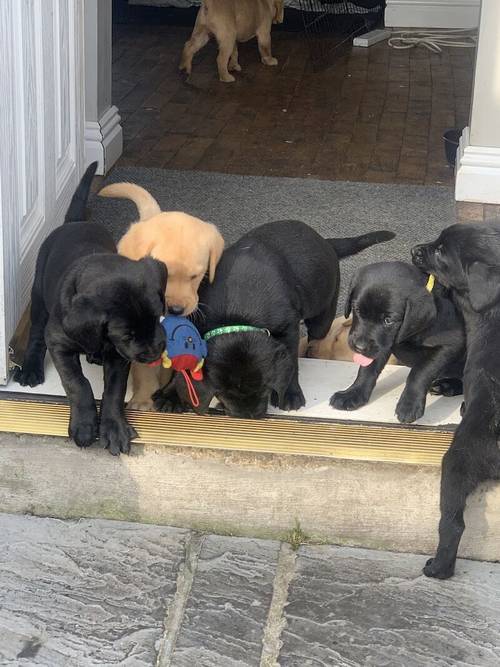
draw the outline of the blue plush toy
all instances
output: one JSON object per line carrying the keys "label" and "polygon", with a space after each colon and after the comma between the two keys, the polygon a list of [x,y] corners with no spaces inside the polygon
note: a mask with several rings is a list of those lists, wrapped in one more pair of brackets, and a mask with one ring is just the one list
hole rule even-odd
{"label": "blue plush toy", "polygon": [[187,318],[169,315],[162,322],[166,337],[166,350],[163,354],[161,359],[148,365],[153,366],[161,365],[183,373],[186,378],[188,370],[193,379],[199,381],[203,380],[203,373],[202,369],[207,353],[207,346],[197,329]]}

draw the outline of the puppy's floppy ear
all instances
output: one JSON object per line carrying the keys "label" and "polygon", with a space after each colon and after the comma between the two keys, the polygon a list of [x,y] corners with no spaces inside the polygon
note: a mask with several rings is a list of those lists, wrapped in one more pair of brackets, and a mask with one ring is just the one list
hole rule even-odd
{"label": "puppy's floppy ear", "polygon": [[134,223],[120,240],[118,244],[118,253],[130,259],[137,260],[151,254],[156,241],[147,234],[148,228],[144,228],[140,223]]}
{"label": "puppy's floppy ear", "polygon": [[97,308],[98,299],[92,299],[87,295],[78,293],[78,276],[74,274],[68,276],[64,281],[61,291],[62,328],[66,335],[77,343],[86,353],[96,353],[102,348],[103,340],[105,333],[106,317],[105,313]]}
{"label": "puppy's floppy ear", "polygon": [[406,303],[404,318],[399,330],[397,338],[397,342],[402,342],[428,327],[437,315],[437,310],[433,296],[424,288],[417,288],[414,294],[409,296]]}
{"label": "puppy's floppy ear", "polygon": [[278,395],[280,404],[283,401],[285,392],[289,385],[294,369],[294,364],[286,347],[282,344],[273,340],[275,348],[274,355],[274,375],[272,385],[272,387]]}
{"label": "puppy's floppy ear", "polygon": [[500,267],[493,266],[489,266],[481,262],[475,262],[468,268],[468,280],[469,298],[473,309],[477,312],[481,312],[491,307],[500,300]]}
{"label": "puppy's floppy ear", "polygon": [[208,264],[209,280],[211,284],[215,277],[215,273],[217,265],[222,255],[224,248],[224,240],[220,233],[214,225],[210,225],[211,229],[209,236],[209,266]]}
{"label": "puppy's floppy ear", "polygon": [[147,256],[140,259],[139,261],[143,266],[148,276],[151,275],[151,282],[156,281],[158,289],[161,293],[164,293],[166,288],[168,273],[167,266],[161,261],[148,256]]}

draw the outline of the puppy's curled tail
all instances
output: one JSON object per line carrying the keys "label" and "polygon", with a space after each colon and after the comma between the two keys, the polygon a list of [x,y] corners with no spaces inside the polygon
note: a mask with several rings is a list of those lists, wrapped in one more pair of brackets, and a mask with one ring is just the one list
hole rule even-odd
{"label": "puppy's curled tail", "polygon": [[64,222],[71,222],[84,221],[86,218],[86,208],[92,182],[94,176],[98,165],[97,161],[90,164],[84,174],[73,196],[67,211]]}
{"label": "puppy's curled tail", "polygon": [[381,230],[354,237],[338,238],[331,238],[326,240],[333,246],[339,259],[356,254],[369,247],[374,245],[392,240],[396,236],[394,232],[383,230]]}
{"label": "puppy's curled tail", "polygon": [[161,211],[160,207],[152,195],[143,188],[135,184],[126,182],[122,182],[109,185],[100,190],[99,195],[104,197],[129,199],[136,204],[139,214],[139,220],[147,220],[160,213]]}

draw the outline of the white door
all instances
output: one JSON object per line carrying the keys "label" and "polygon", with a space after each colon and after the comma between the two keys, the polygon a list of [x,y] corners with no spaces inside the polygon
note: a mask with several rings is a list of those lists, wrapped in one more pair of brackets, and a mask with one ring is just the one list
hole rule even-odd
{"label": "white door", "polygon": [[66,209],[83,169],[84,155],[84,107],[83,0],[0,0],[0,383],[5,384],[9,374],[8,344],[29,301],[37,253],[41,243],[48,233],[62,222]]}

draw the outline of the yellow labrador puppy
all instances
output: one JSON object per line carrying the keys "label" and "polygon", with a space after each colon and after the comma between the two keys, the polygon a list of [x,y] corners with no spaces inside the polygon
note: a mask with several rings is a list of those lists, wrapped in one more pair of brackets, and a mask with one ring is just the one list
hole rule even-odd
{"label": "yellow labrador puppy", "polygon": [[[346,361],[352,361],[353,357],[353,352],[349,346],[348,339],[352,321],[341,316],[335,319],[327,336],[323,339],[308,342],[306,337],[301,338],[299,349],[299,356],[304,357],[331,360]],[[387,363],[394,365],[398,364],[397,359],[392,354]]]}
{"label": "yellow labrador puppy", "polygon": [[[117,183],[106,186],[99,192],[99,196],[131,199],[136,205],[139,212],[139,221],[133,224],[119,242],[117,252],[131,259],[137,260],[148,255],[165,263],[168,270],[168,277],[165,298],[166,308],[170,314],[188,316],[198,308],[198,289],[202,280],[207,273],[210,281],[214,279],[216,267],[224,249],[224,240],[215,226],[182,212],[162,212],[156,200],[140,186],[130,183]],[[162,371],[161,367],[150,367],[139,364],[132,364],[133,396],[129,404],[131,409],[146,410],[153,410],[152,394],[168,381],[167,371]]]}
{"label": "yellow labrador puppy", "polygon": [[263,64],[272,66],[278,64],[278,60],[271,55],[271,27],[273,23],[282,23],[284,16],[284,0],[202,0],[191,38],[185,44],[180,65],[180,70],[185,70],[187,74],[191,74],[193,56],[214,36],[218,43],[219,49],[217,61],[220,80],[224,82],[234,82],[235,78],[229,71],[242,71],[238,61],[238,51],[237,42],[245,42],[257,36],[259,50]]}

